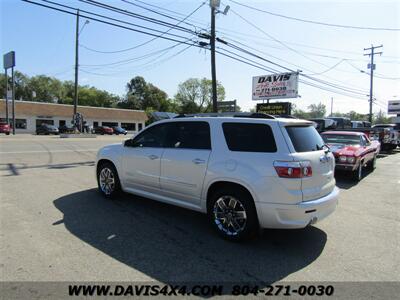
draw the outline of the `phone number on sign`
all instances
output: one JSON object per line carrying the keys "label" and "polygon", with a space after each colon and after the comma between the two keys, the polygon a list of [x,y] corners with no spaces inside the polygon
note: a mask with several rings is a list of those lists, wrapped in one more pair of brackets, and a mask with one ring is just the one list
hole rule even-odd
{"label": "phone number on sign", "polygon": [[261,288],[259,286],[239,285],[235,285],[232,289],[232,295],[244,295],[242,296],[251,295],[255,295],[278,296],[280,295],[285,296],[297,295],[304,296],[329,296],[333,295],[334,291],[334,287],[331,285],[323,286],[325,285],[301,285],[295,288],[289,285],[271,285]]}

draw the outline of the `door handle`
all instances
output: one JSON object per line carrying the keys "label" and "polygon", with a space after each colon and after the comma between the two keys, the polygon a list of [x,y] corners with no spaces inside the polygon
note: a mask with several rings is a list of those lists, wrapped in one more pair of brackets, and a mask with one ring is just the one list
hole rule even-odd
{"label": "door handle", "polygon": [[158,156],[156,155],[149,155],[149,157],[148,155],[149,159],[153,160],[158,159]]}
{"label": "door handle", "polygon": [[194,159],[191,161],[195,164],[201,164],[205,163],[205,160],[197,158],[195,159]]}

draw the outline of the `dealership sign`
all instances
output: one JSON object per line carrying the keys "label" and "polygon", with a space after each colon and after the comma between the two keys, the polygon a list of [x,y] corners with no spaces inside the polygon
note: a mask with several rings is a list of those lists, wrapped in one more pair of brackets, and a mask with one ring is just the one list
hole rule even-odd
{"label": "dealership sign", "polygon": [[287,73],[275,74],[260,76],[253,77],[252,88],[252,99],[255,100],[278,99],[281,98],[294,98],[298,97],[298,75],[297,71],[292,73]]}
{"label": "dealership sign", "polygon": [[257,104],[256,109],[257,112],[260,112],[272,115],[290,115],[291,113],[291,103],[289,102],[283,102],[281,103],[261,103]]}
{"label": "dealership sign", "polygon": [[388,101],[388,114],[400,114],[400,100],[394,100],[392,101]]}

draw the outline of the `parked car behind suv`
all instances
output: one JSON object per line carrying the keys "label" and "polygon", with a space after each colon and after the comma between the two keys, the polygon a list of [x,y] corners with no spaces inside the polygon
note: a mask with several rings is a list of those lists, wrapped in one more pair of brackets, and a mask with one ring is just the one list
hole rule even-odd
{"label": "parked car behind suv", "polygon": [[0,122],[0,133],[6,133],[4,134],[9,135],[10,133],[10,125],[6,122]]}
{"label": "parked car behind suv", "polygon": [[126,135],[128,133],[127,130],[124,129],[124,128],[117,126],[113,127],[112,126],[113,132],[113,133],[117,135],[121,134]]}
{"label": "parked car behind suv", "polygon": [[400,146],[400,126],[395,124],[377,124],[373,126],[372,125],[372,129],[379,133],[381,137],[382,142],[381,140],[383,150],[391,150],[395,149],[399,144]]}
{"label": "parked car behind suv", "polygon": [[48,135],[52,134],[57,135],[59,134],[59,130],[56,126],[48,124],[42,124],[42,125],[36,128],[36,134],[38,135],[43,134]]}
{"label": "parked car behind suv", "polygon": [[100,127],[96,127],[93,129],[93,133],[97,134],[101,134],[102,135],[107,134],[112,135],[114,131],[111,127],[105,126],[98,126]]}
{"label": "parked car behind suv", "polygon": [[120,190],[208,214],[209,221],[218,233],[229,240],[239,240],[247,238],[255,234],[258,228],[302,228],[325,218],[335,210],[338,200],[338,189],[335,185],[334,172],[335,163],[332,153],[324,147],[323,141],[311,122],[303,120],[276,118],[249,118],[242,117],[186,117],[161,121],[152,124],[133,138],[122,143],[106,146],[99,150],[96,161],[96,171],[99,190],[105,197],[115,197]]}

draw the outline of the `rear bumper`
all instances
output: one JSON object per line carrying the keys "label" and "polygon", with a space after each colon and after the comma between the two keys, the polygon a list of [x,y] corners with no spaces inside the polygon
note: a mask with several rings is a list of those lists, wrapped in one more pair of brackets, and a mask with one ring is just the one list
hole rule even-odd
{"label": "rear bumper", "polygon": [[261,228],[277,228],[288,229],[303,228],[307,226],[323,219],[330,215],[335,210],[338,203],[339,194],[339,190],[336,186],[331,193],[321,198],[293,205],[287,205],[268,203],[256,203],[257,212]]}

